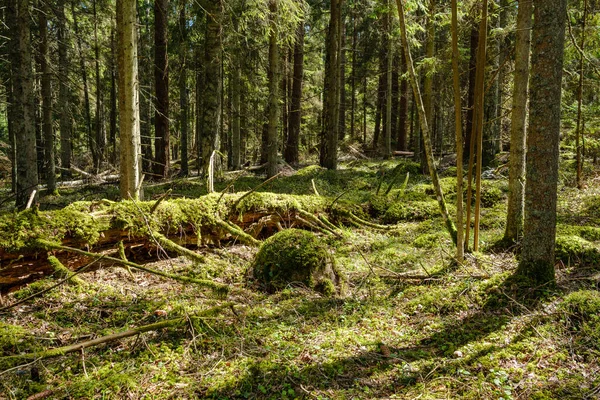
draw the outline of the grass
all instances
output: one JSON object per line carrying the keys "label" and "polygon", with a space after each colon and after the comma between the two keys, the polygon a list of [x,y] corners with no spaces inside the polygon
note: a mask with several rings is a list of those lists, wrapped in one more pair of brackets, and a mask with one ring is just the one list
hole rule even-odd
{"label": "grass", "polygon": [[[567,399],[594,398],[600,396],[600,328],[597,265],[580,264],[574,255],[557,267],[558,287],[536,302],[521,295],[511,277],[517,261],[512,253],[496,250],[495,243],[502,237],[506,192],[506,181],[486,181],[487,198],[482,214],[482,253],[471,256],[463,267],[451,262],[452,246],[439,215],[417,207],[433,200],[425,177],[411,173],[406,190],[399,194],[403,180],[399,178],[386,199],[381,197],[393,179],[395,168],[407,170],[413,166],[365,162],[335,173],[311,167],[293,176],[280,178],[260,191],[312,194],[312,179],[321,195],[333,198],[346,191],[340,201],[355,203],[363,216],[381,224],[401,202],[422,218],[394,218],[395,230],[385,232],[362,227],[342,227],[343,238],[323,238],[348,283],[344,297],[328,297],[294,284],[272,294],[262,293],[246,274],[257,250],[240,244],[197,249],[211,261],[207,266],[193,266],[185,259],[153,254],[152,268],[196,277],[216,279],[233,287],[227,300],[239,304],[234,310],[191,322],[182,328],[149,333],[52,359],[0,370],[0,398],[21,399],[46,390],[52,391],[47,398],[96,399],[178,398],[241,399],[369,399],[380,398]],[[190,315],[224,302],[194,288],[141,273],[131,276],[124,269],[106,268],[80,275],[83,285],[63,285],[0,316],[0,357],[65,345],[173,317]],[[591,178],[586,191],[560,186],[559,234],[585,244],[586,251],[599,247],[596,189]],[[204,189],[199,181],[179,181],[148,188],[146,194],[153,197],[171,188],[176,196],[199,196]],[[243,176],[234,183],[235,190],[247,190],[262,181],[259,177]],[[29,286],[2,299],[7,304],[35,290]],[[86,189],[93,200],[103,197],[104,193]],[[384,170],[380,196],[374,195]],[[401,277],[405,273],[419,275],[418,280]],[[39,281],[38,289],[51,284],[47,281]],[[451,192],[452,182],[446,178],[444,183]],[[228,184],[224,180],[216,188],[222,190]],[[64,198],[77,198],[75,190]],[[578,247],[573,245],[567,251],[576,252]]]}

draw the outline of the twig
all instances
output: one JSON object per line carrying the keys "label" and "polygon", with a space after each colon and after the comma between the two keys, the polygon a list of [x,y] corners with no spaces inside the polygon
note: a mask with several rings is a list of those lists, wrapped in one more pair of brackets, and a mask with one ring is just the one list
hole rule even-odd
{"label": "twig", "polygon": [[13,308],[16,306],[26,302],[47,292],[59,286],[73,278],[75,276],[83,272],[88,268],[105,257],[104,255],[100,255],[99,258],[96,254],[97,258],[92,261],[84,266],[74,273],[58,282],[50,287],[33,294],[17,302],[7,306],[0,308],[0,313]]}
{"label": "twig", "polygon": [[149,214],[153,214],[156,210],[162,201],[164,200],[171,194],[172,190],[173,189],[169,189],[167,192],[160,196],[151,208],[149,212]]}
{"label": "twig", "polygon": [[33,189],[33,190],[30,195],[28,201],[26,205],[26,209],[27,209],[31,208],[33,201],[37,192],[37,189]]}
{"label": "twig", "polygon": [[317,190],[316,185],[314,179],[311,179],[312,187],[315,195],[320,197],[320,195],[318,191]]}

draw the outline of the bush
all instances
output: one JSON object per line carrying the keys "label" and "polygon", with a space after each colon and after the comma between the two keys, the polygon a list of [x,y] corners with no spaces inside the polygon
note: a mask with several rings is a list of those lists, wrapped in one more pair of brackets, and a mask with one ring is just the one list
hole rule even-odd
{"label": "bush", "polygon": [[262,245],[258,252],[252,265],[253,275],[269,292],[282,289],[293,283],[301,283],[328,296],[336,294],[339,290],[341,279],[333,258],[324,244],[312,232],[294,229],[288,229],[280,232],[267,239]]}

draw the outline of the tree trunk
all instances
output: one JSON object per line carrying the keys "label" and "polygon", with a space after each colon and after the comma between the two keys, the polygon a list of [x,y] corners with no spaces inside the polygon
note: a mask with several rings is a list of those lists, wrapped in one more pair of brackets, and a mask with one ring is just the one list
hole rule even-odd
{"label": "tree trunk", "polygon": [[140,110],[140,128],[142,159],[142,169],[143,173],[151,173],[154,159],[153,155],[152,130],[152,112],[151,99],[152,87],[153,64],[150,24],[150,12],[149,7],[140,8],[138,17],[140,21],[139,28],[139,55],[142,61],[139,73],[140,85],[140,91],[143,95],[139,96]]}
{"label": "tree trunk", "polygon": [[189,145],[188,140],[188,103],[187,74],[188,64],[187,60],[188,48],[188,37],[186,13],[185,8],[186,4],[186,0],[180,0],[179,8],[179,29],[181,34],[180,47],[180,73],[179,80],[180,102],[180,116],[181,164],[181,170],[180,174],[185,177],[189,175],[188,149]]}
{"label": "tree trunk", "polygon": [[464,145],[464,158],[470,158],[471,156],[472,141],[471,134],[473,132],[475,101],[476,74],[477,56],[477,51],[479,40],[479,32],[476,24],[474,23],[471,29],[470,42],[470,50],[468,82],[467,106],[466,121]]}
{"label": "tree trunk", "polygon": [[116,74],[115,35],[114,28],[111,26],[111,48],[110,71],[111,76],[110,97],[110,115],[109,136],[112,149],[110,156],[110,161],[112,164],[116,164],[116,156],[117,158],[116,149],[117,125],[117,111]]}
{"label": "tree trunk", "polygon": [[517,17],[517,26],[515,66],[512,103],[509,169],[509,188],[507,214],[507,220],[504,239],[513,242],[519,241],[523,233],[524,195],[525,179],[527,112],[527,106],[529,82],[529,72],[531,40],[531,31],[533,8],[533,0],[520,0]]}
{"label": "tree trunk", "polygon": [[521,257],[516,274],[528,278],[533,286],[552,284],[554,280],[554,256],[556,229],[556,216],[560,129],[561,121],[561,92],[566,13],[566,0],[534,0],[534,24],[532,34],[532,46],[529,132],[527,139],[527,152],[524,233]]}
{"label": "tree trunk", "polygon": [[[498,150],[500,138],[500,114],[499,112],[500,104],[498,103],[500,90],[499,73],[497,72],[500,67],[500,39],[497,39],[491,43],[489,54],[490,55],[489,66],[492,71],[496,72],[494,76],[487,74],[492,80],[486,87],[485,104],[484,109],[485,119],[483,134],[482,164],[484,168],[490,167],[494,160]],[[500,29],[498,16],[492,14],[490,21],[490,29]]]}
{"label": "tree trunk", "polygon": [[414,68],[407,35],[404,12],[403,0],[396,0],[400,23],[400,28],[403,48],[405,53],[406,63],[409,74],[409,78],[413,89],[414,99],[419,116],[419,120],[422,134],[424,148],[429,170],[439,207],[447,229],[456,245],[457,237],[456,229],[449,215],[445,201],[443,191],[439,181],[439,177],[436,170],[434,161],[428,122],[425,111],[416,74]]}
{"label": "tree trunk", "polygon": [[207,20],[206,27],[204,61],[204,77],[202,89],[202,116],[201,135],[199,144],[201,153],[201,170],[203,174],[207,174],[211,155],[214,150],[218,148],[219,131],[221,124],[221,102],[222,80],[220,75],[221,67],[221,43],[222,29],[220,21],[222,10],[222,5],[221,0],[209,0],[206,5],[206,14]]}
{"label": "tree trunk", "polygon": [[11,60],[11,65],[16,117],[14,121],[16,152],[16,207],[24,210],[33,191],[37,191],[38,180],[35,123],[34,91],[33,84],[33,70],[29,21],[30,4],[29,0],[22,0],[16,3],[8,2],[9,18],[12,45],[15,49],[14,56]]}
{"label": "tree trunk", "polygon": [[463,214],[463,157],[462,124],[462,107],[460,81],[459,60],[458,33],[458,11],[457,0],[451,0],[452,15],[451,20],[452,52],[453,88],[455,116],[455,132],[456,142],[457,160],[456,164],[457,168],[457,198],[456,202],[457,208],[457,239],[456,243],[457,247],[456,258],[459,263],[462,263],[464,259]]}
{"label": "tree trunk", "polygon": [[92,131],[91,110],[89,96],[89,89],[85,57],[81,38],[76,10],[75,0],[71,1],[71,8],[73,19],[74,32],[76,37],[77,45],[79,56],[80,67],[83,84],[84,98],[84,111],[86,131],[86,136],[89,149],[92,155],[93,166],[98,165],[97,145]]}
{"label": "tree trunk", "polygon": [[68,55],[69,39],[68,31],[66,27],[65,4],[65,0],[57,0],[57,32],[58,50],[59,92],[59,120],[61,153],[61,176],[64,180],[70,178],[71,174],[70,167],[71,167],[72,147],[71,139],[72,135],[72,119],[70,111],[70,90],[68,85],[69,77],[69,59]]}
{"label": "tree trunk", "polygon": [[302,95],[303,75],[304,53],[304,32],[305,28],[304,21],[299,23],[296,35],[294,50],[293,83],[291,100],[290,127],[285,150],[285,161],[292,165],[297,165],[299,161],[299,141],[301,125],[302,112]]}
{"label": "tree trunk", "polygon": [[357,68],[357,49],[358,33],[356,25],[356,21],[357,17],[355,10],[356,6],[354,3],[352,10],[351,17],[352,15],[352,61],[351,68],[352,68],[350,81],[351,89],[351,109],[350,134],[352,139],[356,139],[356,130],[355,125],[357,102],[356,92]]}
{"label": "tree trunk", "polygon": [[407,132],[408,110],[409,89],[406,78],[403,76],[406,72],[406,67],[404,54],[402,48],[399,62],[402,66],[401,69],[402,77],[400,83],[400,98],[398,122],[398,129],[397,150],[403,151],[407,151]]}
{"label": "tree trunk", "polygon": [[120,193],[122,199],[137,199],[142,197],[140,179],[141,181],[141,152],[138,79],[136,11],[136,0],[117,0],[117,32],[118,78],[119,121],[120,143]]}
{"label": "tree trunk", "polygon": [[[424,75],[423,92],[423,101],[426,115],[430,131],[431,137],[433,140],[434,122],[434,101],[433,84],[434,80],[433,71],[426,70]],[[435,54],[435,26],[434,22],[435,14],[435,0],[429,0],[426,28],[426,34],[425,57],[428,59],[433,61]],[[427,156],[420,158],[422,172],[426,174],[428,167]],[[423,144],[423,139],[421,139],[421,144]],[[423,151],[425,146],[423,146],[422,152]]]}
{"label": "tree trunk", "polygon": [[98,39],[98,24],[96,8],[97,0],[93,0],[94,27],[94,42],[95,62],[96,84],[96,109],[95,132],[95,140],[97,151],[97,159],[93,169],[97,172],[100,172],[101,165],[105,158],[106,138],[106,133],[104,123],[103,98],[103,90],[100,69],[100,49]]}
{"label": "tree trunk", "polygon": [[153,172],[157,178],[164,179],[169,177],[170,149],[169,112],[169,76],[167,46],[169,4],[168,0],[155,0],[154,5],[155,29],[154,33],[155,47],[154,67],[155,87],[156,92],[155,103],[155,114],[154,118],[155,126],[155,156]]}
{"label": "tree trunk", "polygon": [[44,167],[46,174],[47,193],[52,194],[56,193],[56,178],[54,154],[54,136],[52,124],[52,102],[51,79],[52,74],[49,65],[49,59],[47,23],[47,15],[49,8],[44,3],[40,3],[41,8],[39,12],[40,57],[41,77],[42,109],[42,125],[45,147],[45,152]]}
{"label": "tree trunk", "polygon": [[279,94],[278,92],[280,79],[279,68],[279,49],[277,41],[278,39],[278,29],[276,20],[278,7],[277,0],[269,0],[269,7],[270,32],[269,37],[269,63],[268,76],[269,88],[268,111],[267,153],[267,177],[271,177],[277,175],[277,155],[278,151],[277,140],[277,131],[279,104]]}
{"label": "tree trunk", "polygon": [[326,49],[324,94],[324,117],[323,130],[321,136],[321,144],[320,165],[325,168],[335,170],[338,162],[337,150],[339,134],[339,106],[340,84],[339,74],[340,72],[340,47],[341,25],[341,12],[342,0],[332,0],[330,7],[330,18],[327,36]]}
{"label": "tree trunk", "polygon": [[346,34],[345,19],[340,20],[340,75],[339,88],[340,92],[339,101],[339,140],[341,141],[345,139],[346,133],[346,64],[346,53],[345,49],[346,41]]}
{"label": "tree trunk", "polygon": [[582,113],[583,94],[584,82],[584,67],[585,63],[584,54],[586,42],[586,22],[588,15],[588,1],[584,0],[582,22],[582,28],[579,61],[579,78],[577,96],[577,112],[576,135],[576,182],[578,189],[583,189],[583,159],[582,155],[584,127]]}
{"label": "tree trunk", "polygon": [[391,23],[392,17],[391,2],[387,0],[388,11],[386,14],[386,24],[388,29],[385,34],[387,35],[386,62],[386,77],[385,100],[385,130],[383,152],[384,159],[389,159],[392,154],[391,139],[392,141],[392,111],[393,95],[392,91],[393,59],[392,28]]}

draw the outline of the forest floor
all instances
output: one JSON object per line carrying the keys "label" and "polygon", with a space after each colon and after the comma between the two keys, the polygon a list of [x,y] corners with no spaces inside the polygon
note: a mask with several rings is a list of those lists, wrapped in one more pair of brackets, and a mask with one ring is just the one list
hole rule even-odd
{"label": "forest floor", "polygon": [[[309,166],[296,175],[280,177],[259,191],[312,195],[315,187],[321,196],[357,204],[373,222],[395,226],[388,231],[356,226],[341,226],[342,237],[323,237],[346,279],[344,295],[329,298],[294,284],[274,294],[263,294],[248,278],[247,269],[258,249],[233,242],[197,248],[210,262],[192,267],[187,259],[162,257],[147,264],[152,268],[216,280],[232,287],[226,300],[191,286],[140,272],[111,268],[80,274],[83,284],[61,286],[0,315],[0,360],[6,356],[62,346],[166,319],[191,316],[182,326],[142,334],[54,358],[38,360],[0,371],[0,399],[50,398],[71,399],[235,399],[362,399],[391,398],[564,399],[600,398],[600,172],[589,169],[586,190],[572,188],[572,173],[562,172],[559,193],[557,288],[548,288],[538,301],[522,293],[510,278],[516,266],[515,249],[500,246],[506,214],[507,179],[498,175],[483,182],[481,252],[470,254],[464,266],[452,263],[453,246],[438,212],[429,180],[418,173],[416,164],[406,161],[348,163],[335,173]],[[111,186],[92,186],[82,189],[64,189],[60,196],[44,198],[40,209],[59,208],[75,200],[116,199],[117,189]],[[193,179],[145,187],[148,199],[172,189],[172,196],[197,197],[205,193],[204,183]],[[11,293],[2,300],[8,305],[56,282],[50,277]],[[454,167],[441,172],[450,210],[455,199]],[[244,191],[255,187],[263,179],[249,175],[238,178],[229,190]],[[192,318],[196,313],[227,301],[237,306],[206,317]],[[222,191],[233,177],[228,175],[216,188]],[[561,171],[573,170],[569,163]]]}

